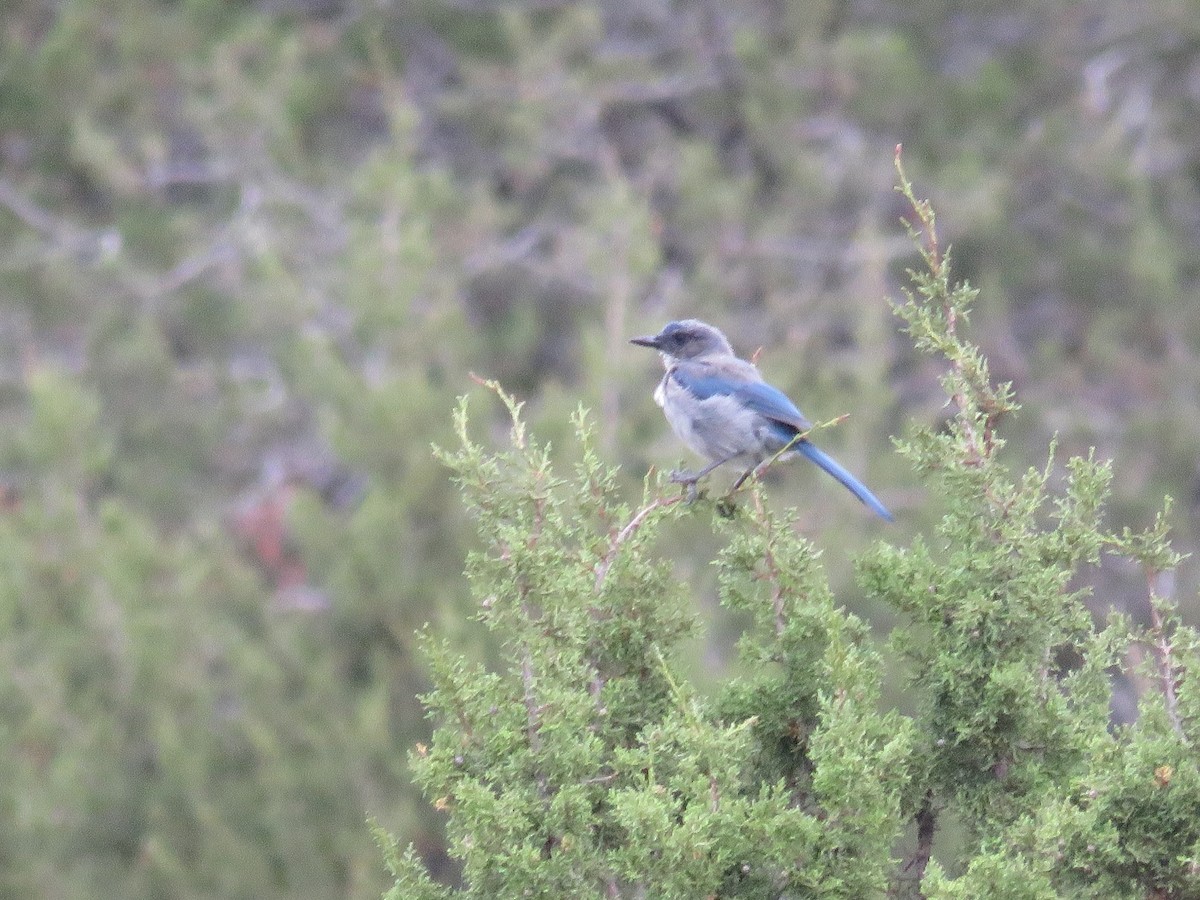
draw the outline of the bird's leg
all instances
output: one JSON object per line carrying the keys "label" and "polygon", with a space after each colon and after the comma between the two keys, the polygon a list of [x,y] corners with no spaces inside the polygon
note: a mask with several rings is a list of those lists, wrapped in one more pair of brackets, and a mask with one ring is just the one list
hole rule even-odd
{"label": "bird's leg", "polygon": [[759,473],[762,467],[757,463],[746,470],[733,484],[728,493],[730,497],[736,492],[749,477],[753,474]]}
{"label": "bird's leg", "polygon": [[687,470],[675,470],[670,473],[669,480],[674,483],[686,486],[688,490],[688,503],[693,502],[696,498],[698,481],[716,468],[734,458],[734,456],[729,456],[712,462],[699,471],[694,473]]}
{"label": "bird's leg", "polygon": [[777,457],[776,456],[748,468],[734,483],[730,489],[727,496],[732,496],[745,482],[752,474],[757,478],[761,478]]}
{"label": "bird's leg", "polygon": [[783,447],[768,458],[748,468],[734,483],[729,492],[728,496],[732,496],[752,474],[756,477],[761,478],[768,468],[785,454],[791,452],[796,444],[806,440],[806,432],[801,432],[796,435]]}
{"label": "bird's leg", "polygon": [[734,496],[743,483],[753,474],[759,477],[769,464],[770,461],[753,465],[740,475],[726,494],[717,502],[717,510],[724,518],[731,518],[736,510],[736,505],[734,501]]}

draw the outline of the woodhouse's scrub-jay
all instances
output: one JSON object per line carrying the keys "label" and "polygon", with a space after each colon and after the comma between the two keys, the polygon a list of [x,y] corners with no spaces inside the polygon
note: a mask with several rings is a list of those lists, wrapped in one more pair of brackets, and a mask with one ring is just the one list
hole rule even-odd
{"label": "woodhouse's scrub-jay", "polygon": [[631,343],[659,350],[666,372],[653,395],[677,436],[691,449],[711,462],[698,472],[672,472],[671,480],[688,486],[694,494],[696,481],[724,463],[733,461],[748,467],[733,485],[733,492],[765,461],[785,450],[784,456],[803,455],[830,474],[879,516],[891,522],[893,516],[866,486],[802,435],[813,427],[784,393],[764,381],[755,365],[736,356],[723,332],[698,320],[670,321],[657,335],[632,338]]}

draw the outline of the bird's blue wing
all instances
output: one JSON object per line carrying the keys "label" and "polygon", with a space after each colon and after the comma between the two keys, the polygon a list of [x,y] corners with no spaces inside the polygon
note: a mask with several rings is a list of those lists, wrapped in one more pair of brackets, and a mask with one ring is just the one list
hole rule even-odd
{"label": "bird's blue wing", "polygon": [[793,427],[798,431],[807,431],[812,426],[794,404],[783,392],[768,383],[759,381],[745,384],[736,391],[737,396],[750,408],[767,418]]}
{"label": "bird's blue wing", "polygon": [[748,380],[733,373],[722,372],[710,366],[699,366],[682,364],[674,367],[671,374],[674,380],[700,400],[718,396],[729,396],[735,398],[748,408],[768,419],[787,425],[799,431],[805,431],[811,428],[811,424],[783,392],[762,380]]}

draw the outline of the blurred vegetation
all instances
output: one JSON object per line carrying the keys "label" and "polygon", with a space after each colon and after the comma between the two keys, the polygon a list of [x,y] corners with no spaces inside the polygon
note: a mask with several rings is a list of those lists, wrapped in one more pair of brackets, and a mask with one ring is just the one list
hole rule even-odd
{"label": "blurred vegetation", "polygon": [[[473,540],[456,491],[429,448],[452,437],[451,410],[477,371],[527,399],[531,425],[569,457],[570,413],[581,403],[596,411],[598,452],[620,466],[623,490],[683,457],[649,397],[657,365],[625,341],[682,314],[713,320],[817,421],[853,413],[823,441],[899,515],[898,535],[926,532],[943,511],[889,444],[911,418],[936,430],[947,418],[933,363],[915,353],[885,304],[914,260],[892,184],[892,148],[901,141],[913,180],[933,196],[962,275],[984,291],[971,323],[998,380],[1012,381],[1023,403],[1003,452],[1016,471],[1037,464],[1055,432],[1060,463],[1091,448],[1114,464],[1108,528],[1144,527],[1168,493],[1177,549],[1195,553],[1200,537],[1200,19],[1191,3],[809,3],[258,0],[12,0],[0,15],[0,650],[8,677],[0,695],[0,895],[19,897],[371,897],[390,884],[365,818],[414,843],[436,872],[453,879],[439,825],[412,788],[404,754],[430,731],[414,695],[429,686],[413,651],[415,630],[430,620],[483,659],[497,651],[473,625],[461,568]],[[770,492],[820,548],[839,599],[883,628],[891,614],[852,583],[849,556],[876,526],[833,484],[798,466],[771,475]],[[744,614],[717,609],[713,529],[690,521],[673,537],[676,576],[694,585],[708,626],[690,658],[701,683],[730,666]],[[1093,604],[1151,622],[1142,571],[1107,559]],[[1184,564],[1174,582],[1185,620],[1196,621],[1197,568]]]}

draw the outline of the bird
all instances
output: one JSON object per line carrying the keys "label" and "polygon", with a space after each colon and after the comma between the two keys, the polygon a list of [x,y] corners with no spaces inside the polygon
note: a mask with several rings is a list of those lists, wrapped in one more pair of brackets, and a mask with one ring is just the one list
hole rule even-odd
{"label": "bird", "polygon": [[717,328],[694,318],[668,322],[658,334],[631,338],[630,343],[658,350],[666,372],[653,394],[675,434],[692,450],[710,462],[697,472],[675,471],[670,480],[688,487],[690,499],[695,499],[698,480],[728,462],[748,466],[729,491],[733,493],[764,463],[801,454],[837,480],[878,516],[890,522],[895,519],[881,501],[859,480],[806,437],[813,426],[783,392],[765,381],[754,364],[737,356],[725,335]]}

